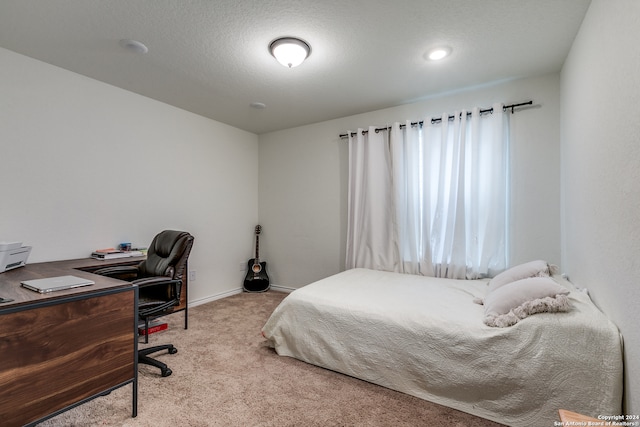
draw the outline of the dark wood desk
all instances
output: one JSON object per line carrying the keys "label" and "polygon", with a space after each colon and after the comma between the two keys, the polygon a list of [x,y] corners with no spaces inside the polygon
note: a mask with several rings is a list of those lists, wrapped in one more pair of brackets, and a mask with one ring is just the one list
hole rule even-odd
{"label": "dark wood desk", "polygon": [[[83,259],[32,264],[0,274],[0,297],[14,299],[13,302],[0,304],[0,423],[4,426],[31,426],[80,404],[128,384],[132,383],[132,417],[137,416],[137,304],[138,288],[127,282],[96,275],[79,269],[97,265],[120,264],[130,262],[134,259],[120,259],[109,261]],[[22,280],[71,275],[93,279],[94,285],[63,291],[41,294],[21,287]]]}

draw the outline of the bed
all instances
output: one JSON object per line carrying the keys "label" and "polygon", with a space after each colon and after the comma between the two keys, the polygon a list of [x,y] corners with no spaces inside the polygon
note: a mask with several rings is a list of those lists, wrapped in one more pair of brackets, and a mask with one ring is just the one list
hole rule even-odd
{"label": "bed", "polygon": [[280,356],[287,356],[507,425],[516,426],[551,426],[558,421],[558,408],[594,416],[620,414],[622,398],[622,343],[618,330],[592,302],[587,294],[559,277],[552,277],[565,291],[571,308],[566,312],[532,314],[507,327],[493,327],[485,324],[485,307],[476,303],[487,296],[488,281],[444,279],[362,269],[351,269],[308,285],[290,293],[274,311],[261,331],[268,343]]}

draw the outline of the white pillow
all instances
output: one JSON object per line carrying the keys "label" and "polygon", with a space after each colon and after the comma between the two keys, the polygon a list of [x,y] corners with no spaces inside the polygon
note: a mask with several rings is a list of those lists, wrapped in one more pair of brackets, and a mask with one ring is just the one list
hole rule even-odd
{"label": "white pillow", "polygon": [[489,287],[488,292],[490,293],[507,284],[523,279],[533,277],[548,277],[551,273],[553,269],[546,261],[541,260],[537,260],[515,266],[502,272],[494,277],[489,283]]}
{"label": "white pillow", "polygon": [[569,291],[556,283],[553,279],[546,277],[534,277],[520,280],[507,284],[489,293],[484,301],[485,311],[484,323],[489,326],[498,327],[506,327],[514,324],[530,315],[543,312],[567,312],[570,308],[568,297]]}

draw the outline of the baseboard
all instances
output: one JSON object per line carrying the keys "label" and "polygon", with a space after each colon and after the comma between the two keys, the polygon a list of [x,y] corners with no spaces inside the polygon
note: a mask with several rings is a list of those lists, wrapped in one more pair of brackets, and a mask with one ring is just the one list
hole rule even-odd
{"label": "baseboard", "polygon": [[243,293],[243,288],[238,288],[232,290],[221,293],[207,297],[194,300],[188,302],[189,307],[193,307],[211,302],[237,294]]}
{"label": "baseboard", "polygon": [[[243,292],[243,288],[238,288],[232,290],[223,292],[218,294],[207,297],[194,300],[188,302],[189,307],[193,307],[211,302],[234,295],[239,294]],[[297,289],[293,288],[275,285],[271,285],[269,289],[278,292],[290,293]]]}
{"label": "baseboard", "polygon": [[276,285],[271,285],[270,289],[277,292],[281,292],[290,293],[297,289],[295,288],[293,288]]}

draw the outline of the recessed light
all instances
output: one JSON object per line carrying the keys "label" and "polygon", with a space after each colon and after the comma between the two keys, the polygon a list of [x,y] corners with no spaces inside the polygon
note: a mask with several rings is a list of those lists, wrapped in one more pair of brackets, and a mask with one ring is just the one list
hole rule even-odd
{"label": "recessed light", "polygon": [[429,60],[436,61],[440,60],[450,55],[452,50],[450,47],[440,47],[430,50],[426,55]]}
{"label": "recessed light", "polygon": [[120,40],[120,45],[124,48],[138,54],[144,54],[148,52],[148,50],[147,46],[140,42],[135,40],[127,39],[124,39]]}

